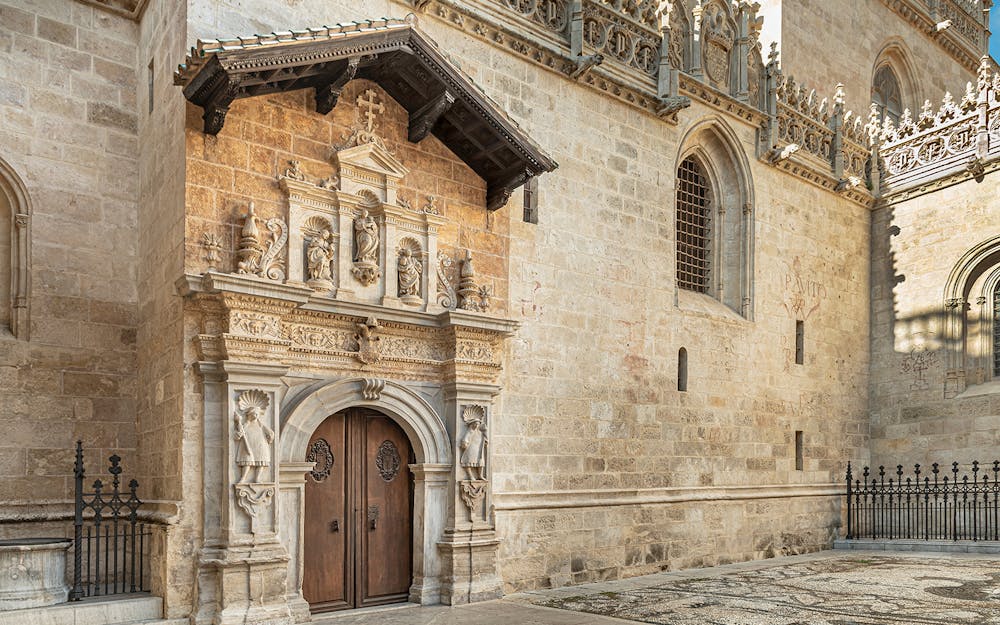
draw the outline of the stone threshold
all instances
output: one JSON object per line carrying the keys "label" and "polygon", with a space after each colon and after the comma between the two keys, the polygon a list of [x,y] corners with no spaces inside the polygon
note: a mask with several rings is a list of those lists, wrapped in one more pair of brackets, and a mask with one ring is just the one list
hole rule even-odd
{"label": "stone threshold", "polygon": [[376,613],[418,607],[420,607],[420,604],[409,602],[402,602],[355,609],[344,610],[319,614],[313,616],[312,622],[316,625],[335,625],[340,618],[361,616]]}
{"label": "stone threshold", "polygon": [[78,602],[69,602],[49,606],[0,612],[0,625],[136,625],[140,623],[144,625],[176,625],[187,624],[187,619],[177,620],[162,620],[162,599],[146,594],[136,595],[130,594],[87,598]]}
{"label": "stone threshold", "polygon": [[836,539],[833,546],[835,550],[895,551],[937,553],[1000,554],[1000,541],[956,541],[942,540],[886,539]]}

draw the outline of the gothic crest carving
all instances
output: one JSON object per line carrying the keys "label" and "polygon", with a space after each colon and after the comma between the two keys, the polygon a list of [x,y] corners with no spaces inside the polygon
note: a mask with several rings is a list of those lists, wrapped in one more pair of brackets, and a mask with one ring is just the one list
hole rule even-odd
{"label": "gothic crest carving", "polygon": [[253,475],[253,482],[261,482],[261,472],[270,467],[271,445],[274,439],[274,431],[264,422],[269,404],[269,397],[262,391],[254,389],[242,392],[237,399],[237,409],[234,415],[234,437],[240,444],[235,463],[243,470],[237,483],[243,484],[250,483]]}
{"label": "gothic crest carving", "polygon": [[306,457],[306,461],[316,463],[310,474],[314,481],[321,482],[328,478],[334,465],[334,457],[329,443],[324,438],[320,438],[313,442]]}
{"label": "gothic crest carving", "polygon": [[284,281],[284,260],[280,257],[288,239],[287,227],[283,221],[277,218],[270,218],[264,224],[269,233],[266,238],[260,231],[260,219],[256,216],[254,203],[250,202],[241,233],[240,242],[237,251],[237,273],[253,275],[271,280]]}
{"label": "gothic crest carving", "polygon": [[377,320],[373,317],[369,317],[365,322],[356,324],[357,333],[355,335],[355,339],[358,343],[358,348],[357,357],[363,364],[373,364],[381,360],[381,351],[379,348],[380,337],[376,336],[379,326]]}
{"label": "gothic crest carving", "polygon": [[388,483],[392,481],[398,474],[401,464],[401,459],[396,445],[391,441],[385,439],[379,447],[375,459],[375,464],[381,478]]}
{"label": "gothic crest carving", "polygon": [[704,36],[703,53],[705,70],[710,80],[719,88],[725,91],[729,90],[730,70],[730,56],[735,40],[735,30],[724,6],[718,2],[713,2],[704,9],[701,19]]}
{"label": "gothic crest carving", "polygon": [[475,523],[483,500],[486,494],[488,482],[481,480],[464,480],[460,482],[461,490],[460,497],[469,510],[469,518],[470,522]]}

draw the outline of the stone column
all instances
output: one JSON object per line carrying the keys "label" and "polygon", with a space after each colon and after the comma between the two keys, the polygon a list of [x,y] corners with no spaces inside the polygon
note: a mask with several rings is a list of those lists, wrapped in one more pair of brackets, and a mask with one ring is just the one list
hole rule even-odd
{"label": "stone column", "polygon": [[703,76],[702,67],[702,46],[703,48],[702,16],[704,9],[700,0],[697,5],[692,9],[692,40],[690,68],[688,74],[701,80]]}
{"label": "stone column", "polygon": [[441,574],[442,568],[441,557],[436,539],[442,535],[447,524],[447,515],[443,514],[447,507],[448,488],[453,466],[446,464],[423,463],[409,465],[414,480],[413,523],[414,556],[413,569],[413,582],[411,586],[409,600],[414,603],[423,604],[435,604],[441,602]]}
{"label": "stone column", "polygon": [[[492,404],[500,389],[493,385],[470,382],[454,382],[444,387],[446,428],[453,433],[454,456],[456,460],[449,486],[448,509],[448,522],[443,539],[439,545],[443,566],[442,577],[441,602],[452,605],[499,598],[503,593],[502,581],[499,575],[497,560],[498,542],[491,507],[490,480],[491,458],[488,441],[493,417]],[[469,432],[473,429],[472,423],[477,420],[484,435],[481,458],[483,466],[476,466],[476,451],[481,443],[478,436]]]}
{"label": "stone column", "polygon": [[302,596],[304,516],[302,512],[305,508],[305,475],[315,467],[313,462],[283,462],[279,467],[279,484],[278,488],[279,508],[279,534],[281,542],[289,555],[286,589],[286,599],[295,623],[311,622],[309,606]]}
{"label": "stone column", "polygon": [[338,228],[339,232],[336,269],[336,287],[334,295],[337,299],[355,300],[354,292],[356,283],[351,272],[353,266],[354,234],[354,214],[352,208],[341,201],[338,208]]}

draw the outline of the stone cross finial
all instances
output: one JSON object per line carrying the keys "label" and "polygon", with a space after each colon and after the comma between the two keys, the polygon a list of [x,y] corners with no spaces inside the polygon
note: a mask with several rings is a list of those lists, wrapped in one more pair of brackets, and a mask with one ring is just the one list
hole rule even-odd
{"label": "stone cross finial", "polygon": [[365,130],[369,133],[373,133],[377,126],[376,115],[384,112],[384,106],[376,100],[377,94],[372,89],[367,89],[363,94],[358,96],[357,103],[360,108],[365,109],[361,112],[365,125]]}

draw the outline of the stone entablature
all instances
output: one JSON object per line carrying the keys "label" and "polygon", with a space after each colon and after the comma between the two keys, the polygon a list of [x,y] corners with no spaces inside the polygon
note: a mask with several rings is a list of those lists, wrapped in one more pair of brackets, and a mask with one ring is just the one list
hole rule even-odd
{"label": "stone entablature", "polygon": [[885,4],[918,30],[935,39],[947,53],[971,70],[975,68],[981,55],[986,52],[989,7],[993,3],[982,0],[882,0]]}

